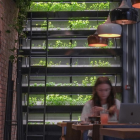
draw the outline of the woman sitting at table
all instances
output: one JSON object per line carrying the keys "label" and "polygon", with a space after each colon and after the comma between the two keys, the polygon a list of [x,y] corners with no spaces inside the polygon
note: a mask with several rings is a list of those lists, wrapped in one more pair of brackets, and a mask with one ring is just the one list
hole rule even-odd
{"label": "woman sitting at table", "polygon": [[[93,91],[93,98],[85,103],[81,116],[81,121],[86,121],[86,119],[90,116],[95,116],[95,117],[100,115],[100,111],[102,111],[104,109],[108,110],[109,114],[109,121],[117,121],[118,119],[119,112],[120,106],[120,101],[116,99],[115,100],[115,96],[112,85],[108,77],[99,77],[96,82]],[[90,129],[88,132],[89,140],[92,139],[92,132]]]}

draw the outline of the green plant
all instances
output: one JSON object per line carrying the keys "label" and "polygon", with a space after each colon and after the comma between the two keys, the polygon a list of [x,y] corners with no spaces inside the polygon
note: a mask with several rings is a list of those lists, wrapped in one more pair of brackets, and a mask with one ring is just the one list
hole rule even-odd
{"label": "green plant", "polygon": [[87,86],[89,83],[90,86],[94,86],[96,80],[96,76],[92,77],[89,78],[87,77],[84,78],[86,79],[82,80],[82,86]]}
{"label": "green plant", "polygon": [[95,61],[95,63],[92,61],[90,61],[90,65],[97,67],[106,67],[104,66],[110,67],[111,65],[108,61],[106,62],[103,61],[103,63],[100,59],[99,62]]}
{"label": "green plant", "polygon": [[93,26],[93,28],[97,29],[99,25],[104,24],[106,20],[102,22],[97,23],[99,24]]}
{"label": "green plant", "polygon": [[89,26],[89,21],[87,20],[69,20],[68,23],[69,23],[69,27],[72,29],[76,29],[85,28],[91,28],[91,26]]}
{"label": "green plant", "polygon": [[44,98],[40,98],[39,101],[41,101],[41,105],[44,105]]}
{"label": "green plant", "polygon": [[88,77],[86,77],[85,80],[82,80],[82,84],[83,86],[87,86],[88,82],[89,84]]}
{"label": "green plant", "polygon": [[[47,21],[45,20],[41,25],[41,29],[43,30],[47,30]],[[48,28],[55,28],[53,24],[50,22],[49,21]]]}
{"label": "green plant", "polygon": [[30,125],[34,124],[32,122],[28,122],[29,126]]}
{"label": "green plant", "polygon": [[86,6],[85,2],[81,3],[82,4],[75,2],[71,2],[71,10],[74,11],[82,11],[86,10]]}
{"label": "green plant", "polygon": [[47,123],[47,125],[52,123],[50,122],[45,122],[46,125]]}
{"label": "green plant", "polygon": [[93,61],[92,62],[91,60],[90,65],[94,66]]}
{"label": "green plant", "polygon": [[37,105],[37,98],[35,97],[29,97],[29,106],[32,106]]}
{"label": "green plant", "polygon": [[36,31],[38,27],[38,24],[36,24]]}
{"label": "green plant", "polygon": [[89,47],[87,42],[86,41],[84,47]]}
{"label": "green plant", "polygon": [[43,87],[43,84],[40,84],[37,86],[42,87]]}
{"label": "green plant", "polygon": [[81,116],[78,116],[78,121],[81,121]]}
{"label": "green plant", "polygon": [[103,10],[109,10],[109,7],[110,3],[109,2],[103,3],[104,2],[100,3],[94,3],[87,9],[90,10],[100,10],[98,11]]}
{"label": "green plant", "polygon": [[[80,86],[77,81],[72,82],[74,83],[62,83],[64,84],[60,83],[57,83],[57,84],[54,82],[50,82],[46,83],[46,86]],[[90,86],[88,85],[93,86],[94,85],[96,78],[96,76],[92,77],[89,78],[87,77],[84,78],[86,79],[82,80],[82,86]],[[45,86],[45,85],[41,83],[39,84],[35,83],[32,85],[36,87],[39,86]]]}
{"label": "green plant", "polygon": [[55,2],[47,2],[49,3],[43,2],[37,2],[39,3],[32,2],[30,9],[32,11],[55,11],[53,12],[58,11],[81,11],[86,10],[86,6],[85,2],[81,3],[73,2],[69,3]]}
{"label": "green plant", "polygon": [[52,94],[53,95],[48,95],[46,98],[46,105],[82,105],[86,102],[91,99],[91,96],[90,95],[86,95],[86,97],[83,97],[83,95],[78,95],[77,98],[73,98],[71,97],[66,95]]}
{"label": "green plant", "polygon": [[45,40],[42,44],[42,48],[45,49],[46,49],[46,44]]}
{"label": "green plant", "polygon": [[[25,38],[26,36],[26,35],[23,31],[24,27],[23,25],[23,21],[26,21],[26,18],[27,12],[31,4],[31,0],[15,0],[17,8],[18,8],[18,15],[15,17],[13,17],[13,21],[11,21],[11,24],[9,26],[10,29],[7,29],[6,32],[7,33],[9,34],[14,31],[11,31],[11,27],[17,31],[18,35],[19,36],[16,36],[15,40],[15,44],[16,42],[17,44],[19,39],[16,37]],[[21,57],[25,57],[21,55],[18,55],[17,53],[17,49],[18,48],[14,47],[11,49],[10,50],[12,53],[12,55],[10,55],[9,60],[12,62],[16,63],[18,58]],[[1,19],[3,20],[2,16]]]}
{"label": "green plant", "polygon": [[32,2],[31,5],[30,10],[33,11],[55,11],[53,12],[58,11],[77,11],[92,10],[109,10],[109,2],[103,3],[104,2],[100,3],[94,3],[89,7],[88,8],[85,2],[80,3],[74,2],[69,3],[57,2],[47,2],[49,3],[43,2]]}
{"label": "green plant", "polygon": [[73,44],[72,42],[70,48],[73,48],[77,46],[77,42],[75,40]]}
{"label": "green plant", "polygon": [[57,86],[62,86],[63,84],[62,83],[58,83]]}
{"label": "green plant", "polygon": [[39,2],[38,3],[32,2],[30,8],[31,11],[49,11],[49,9],[51,5],[51,3]]}
{"label": "green plant", "polygon": [[[58,62],[60,63],[54,63],[53,61],[49,61],[48,63],[47,61],[47,66],[50,67],[53,65],[55,66],[56,65],[61,65],[61,61]],[[46,61],[44,61],[40,60],[38,64],[32,64],[35,66],[46,66]]]}
{"label": "green plant", "polygon": [[61,47],[66,48],[64,47],[73,48],[77,46],[77,42],[76,41],[72,42],[74,43],[70,42],[68,44],[63,42],[60,40],[56,40],[55,44],[54,45],[50,44],[49,43],[49,47],[57,48]]}
{"label": "green plant", "polygon": [[110,48],[114,45],[113,44],[112,40],[109,40],[108,46],[104,47],[100,47],[103,49]]}
{"label": "green plant", "polygon": [[75,61],[75,66],[79,65],[78,64],[78,58],[76,62]]}
{"label": "green plant", "polygon": [[45,85],[50,87],[51,86],[55,86],[55,82],[54,82],[45,83],[47,84]]}
{"label": "green plant", "polygon": [[69,63],[66,63],[66,65],[69,65]]}
{"label": "green plant", "polygon": [[47,62],[47,66],[56,65],[52,62],[54,61],[49,61],[51,62]]}
{"label": "green plant", "polygon": [[37,83],[34,83],[34,87],[37,87]]}
{"label": "green plant", "polygon": [[58,27],[57,26],[57,30],[60,30],[62,28]]}
{"label": "green plant", "polygon": [[96,76],[92,77],[90,77],[90,82],[91,86],[95,86],[94,85],[96,81]]}
{"label": "green plant", "polygon": [[74,81],[73,84],[73,86],[78,86],[78,85],[77,81]]}

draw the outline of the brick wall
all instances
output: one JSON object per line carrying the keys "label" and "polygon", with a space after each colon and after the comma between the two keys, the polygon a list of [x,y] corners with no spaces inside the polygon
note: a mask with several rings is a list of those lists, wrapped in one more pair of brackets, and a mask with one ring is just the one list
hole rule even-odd
{"label": "brick wall", "polygon": [[[3,140],[4,132],[4,126],[5,114],[6,96],[8,72],[8,66],[9,56],[11,55],[11,51],[10,53],[9,49],[14,47],[15,46],[17,47],[15,43],[15,38],[16,40],[17,35],[16,31],[10,27],[9,26],[12,22],[15,17],[16,17],[18,9],[17,11],[17,9],[14,0],[0,0],[0,34],[1,32],[0,39],[0,140]],[[16,120],[16,91],[12,94],[14,95],[13,100],[14,101],[13,106],[13,112],[12,119],[15,120]],[[16,79],[16,63],[13,67],[13,73],[12,78],[15,82],[14,83],[14,91],[15,89]],[[16,127],[13,127],[12,130],[13,134],[11,139],[14,140],[16,139],[14,133],[16,134]],[[6,33],[6,30],[11,30],[11,33]]]}

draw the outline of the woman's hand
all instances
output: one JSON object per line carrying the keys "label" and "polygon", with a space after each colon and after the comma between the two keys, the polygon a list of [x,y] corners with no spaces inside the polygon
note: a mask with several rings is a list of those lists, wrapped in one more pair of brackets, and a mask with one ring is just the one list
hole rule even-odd
{"label": "woman's hand", "polygon": [[117,105],[114,105],[110,107],[108,111],[109,111],[109,114],[113,114],[116,113],[117,115],[117,121],[119,118],[119,111],[116,106]]}
{"label": "woman's hand", "polygon": [[104,110],[103,109],[103,107],[95,106],[92,108],[94,116],[99,116],[100,115],[100,111]]}
{"label": "woman's hand", "polygon": [[116,111],[117,110],[116,105],[114,105],[110,107],[108,111],[110,112],[108,113],[114,114]]}

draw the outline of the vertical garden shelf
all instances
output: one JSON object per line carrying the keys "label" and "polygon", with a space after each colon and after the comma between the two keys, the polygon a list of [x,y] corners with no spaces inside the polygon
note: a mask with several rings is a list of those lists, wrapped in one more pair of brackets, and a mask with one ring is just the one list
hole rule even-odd
{"label": "vertical garden shelf", "polygon": [[[122,47],[119,39],[109,39],[109,43],[107,47],[97,48],[88,47],[87,41],[87,37],[95,33],[98,25],[104,22],[109,13],[109,10],[96,9],[91,11],[88,10],[82,11],[29,11],[27,17],[24,30],[26,34],[26,38],[21,38],[20,40],[21,46],[17,53],[24,56],[21,61],[21,65],[18,65],[18,69],[20,69],[21,85],[19,92],[22,96],[22,100],[20,106],[22,106],[23,118],[23,127],[24,139],[29,140],[46,140],[54,140],[59,138],[61,134],[61,128],[57,127],[56,122],[73,120],[75,121],[80,120],[80,115],[85,102],[90,99],[92,92],[92,88],[96,80],[100,76],[108,76],[112,82],[113,86],[117,93],[117,97],[120,98],[122,91]],[[99,2],[95,0],[91,2],[87,1],[84,3],[88,5]],[[114,3],[117,4],[119,0],[111,1],[110,8]]]}

